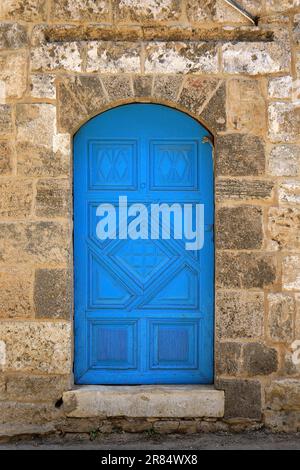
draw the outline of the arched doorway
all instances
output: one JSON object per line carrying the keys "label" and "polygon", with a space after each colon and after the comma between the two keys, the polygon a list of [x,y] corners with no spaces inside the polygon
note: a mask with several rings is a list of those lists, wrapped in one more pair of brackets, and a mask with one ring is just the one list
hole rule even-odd
{"label": "arched doorway", "polygon": [[[74,138],[74,238],[75,288],[75,382],[79,384],[148,384],[213,383],[213,301],[214,279],[213,230],[214,217],[213,200],[213,163],[211,146],[202,141],[208,133],[203,126],[185,113],[163,105],[135,103],[113,108],[93,118],[80,128]],[[204,237],[201,241],[200,228]]]}

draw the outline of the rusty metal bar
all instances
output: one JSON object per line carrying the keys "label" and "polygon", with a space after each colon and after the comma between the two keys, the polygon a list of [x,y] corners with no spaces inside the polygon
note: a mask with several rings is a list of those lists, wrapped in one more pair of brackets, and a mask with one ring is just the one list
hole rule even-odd
{"label": "rusty metal bar", "polygon": [[259,24],[258,23],[258,17],[254,16],[247,11],[240,5],[234,0],[224,0],[224,1],[240,13],[244,16],[255,25]]}

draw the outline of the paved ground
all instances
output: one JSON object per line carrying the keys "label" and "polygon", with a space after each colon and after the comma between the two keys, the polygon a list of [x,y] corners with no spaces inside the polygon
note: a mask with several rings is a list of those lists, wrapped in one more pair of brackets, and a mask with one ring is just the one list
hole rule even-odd
{"label": "paved ground", "polygon": [[230,434],[226,433],[210,434],[182,435],[150,436],[146,434],[116,434],[101,436],[92,441],[82,437],[67,437],[63,438],[55,437],[19,441],[14,443],[0,443],[0,450],[6,450],[11,449],[16,450],[21,449],[32,450],[36,449],[62,450],[76,449],[81,450],[136,450],[138,449],[145,450],[245,450],[249,449],[256,450],[300,450],[300,434],[288,435],[290,434],[270,434],[261,431],[241,434]]}

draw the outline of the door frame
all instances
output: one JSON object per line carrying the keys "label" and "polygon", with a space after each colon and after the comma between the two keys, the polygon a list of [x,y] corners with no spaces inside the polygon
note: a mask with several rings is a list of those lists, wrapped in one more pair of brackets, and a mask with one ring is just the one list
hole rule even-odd
{"label": "door frame", "polygon": [[[82,128],[88,122],[95,117],[109,110],[128,104],[135,104],[139,103],[144,104],[156,104],[166,106],[177,110],[193,118],[202,128],[206,129],[208,133],[203,140],[202,142],[212,147],[211,154],[213,169],[213,206],[214,222],[215,220],[215,176],[214,153],[214,136],[200,120],[195,118],[195,116],[185,110],[179,108],[172,103],[172,105],[156,101],[140,100],[126,100],[126,102],[116,103],[112,106],[107,107],[94,115],[80,126],[73,135],[73,141],[78,130]],[[213,371],[215,376],[215,344],[216,340],[215,335],[215,268],[215,245],[213,242],[213,264],[212,268],[213,282],[212,291],[213,289],[213,310],[212,315],[213,319],[212,336],[212,357]],[[74,206],[75,186],[74,182],[75,178],[74,171],[74,163],[72,170],[73,178],[72,180],[73,184],[73,214],[74,212]],[[73,276],[75,276],[75,268],[74,255],[73,258]],[[75,279],[73,279],[74,292],[73,296],[75,297]],[[75,151],[74,141],[73,143],[73,156]],[[75,350],[74,352],[74,368],[75,366]],[[213,235],[214,231],[215,224],[213,224]],[[75,321],[75,317],[74,320],[74,325],[76,328]],[[75,347],[75,337],[74,339],[74,349]],[[73,233],[75,229],[73,226]],[[74,242],[74,235],[73,237],[73,244]],[[74,246],[73,248],[73,254],[74,252]],[[74,308],[75,306],[75,300],[74,302]]]}

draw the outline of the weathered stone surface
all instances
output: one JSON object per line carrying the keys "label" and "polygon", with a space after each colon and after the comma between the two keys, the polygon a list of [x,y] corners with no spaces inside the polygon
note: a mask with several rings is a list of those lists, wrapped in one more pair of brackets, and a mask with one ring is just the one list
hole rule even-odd
{"label": "weathered stone surface", "polygon": [[216,92],[217,88],[220,83],[220,80],[212,78],[194,77],[188,77],[184,84],[183,88],[180,94],[178,101],[179,104],[195,114],[197,114],[202,110],[203,106],[212,96]]}
{"label": "weathered stone surface", "polygon": [[297,206],[300,202],[300,181],[295,180],[293,181],[287,180],[289,181],[284,181],[280,184],[278,192],[279,197],[279,201],[283,204],[297,204]]}
{"label": "weathered stone surface", "polygon": [[37,269],[35,274],[34,295],[34,300],[36,316],[38,318],[57,318],[70,320],[72,302],[71,304],[71,286],[70,277],[65,269]]}
{"label": "weathered stone surface", "polygon": [[278,354],[276,349],[268,347],[266,345],[259,343],[251,343],[243,345],[243,368],[246,373],[251,377],[261,375],[269,375],[272,373],[277,371],[278,367]]}
{"label": "weathered stone surface", "polygon": [[54,105],[44,103],[40,104],[18,104],[16,108],[17,141],[18,142],[26,142],[32,144],[33,147],[42,146],[50,150],[53,148],[53,143],[54,135],[56,132],[56,109]]}
{"label": "weathered stone surface", "polygon": [[175,21],[180,18],[181,10],[181,0],[153,0],[149,1],[131,0],[116,0],[114,10],[115,17],[117,22],[130,21],[146,24],[151,23],[170,20]]}
{"label": "weathered stone surface", "polygon": [[12,109],[10,105],[0,104],[0,135],[3,134],[10,134],[12,131]]}
{"label": "weathered stone surface", "polygon": [[70,323],[64,322],[38,322],[34,321],[20,322],[2,321],[0,324],[0,339],[6,343],[6,360],[5,369],[13,371],[18,371],[27,372],[32,371],[57,374],[68,374],[71,370],[71,327]]}
{"label": "weathered stone surface", "polygon": [[187,5],[187,13],[188,19],[192,22],[199,22],[214,21],[216,18],[218,3],[214,0],[210,0],[203,2],[199,3],[199,1],[195,0],[188,0]]}
{"label": "weathered stone surface", "polygon": [[51,6],[50,17],[56,20],[75,20],[83,22],[84,21],[103,22],[108,21],[110,16],[109,11],[109,2],[106,0],[56,0],[51,2]]}
{"label": "weathered stone surface", "polygon": [[[280,379],[272,382],[270,386],[266,390],[266,404],[268,408],[276,411],[280,411],[295,410],[300,411],[300,380],[290,379]],[[300,427],[300,421],[299,424]]]}
{"label": "weathered stone surface", "polygon": [[32,402],[39,401],[37,402],[50,401],[55,402],[62,397],[63,392],[67,390],[71,387],[69,375],[32,375],[10,374],[5,376],[5,385],[6,389],[4,394],[0,392],[1,399],[6,399],[27,402]]}
{"label": "weathered stone surface", "polygon": [[119,73],[141,72],[140,55],[140,47],[137,43],[131,42],[94,41],[93,41],[88,43],[87,52],[87,64],[86,68],[87,72]]}
{"label": "weathered stone surface", "polygon": [[268,113],[269,117],[269,135],[270,139],[274,142],[293,142],[299,138],[300,130],[300,106],[296,104],[284,102],[277,102],[269,104],[269,109]]}
{"label": "weathered stone surface", "polygon": [[133,96],[133,93],[131,81],[128,75],[117,75],[115,76],[106,76],[102,77],[102,82],[111,100],[111,101],[125,99]]}
{"label": "weathered stone surface", "polygon": [[[247,19],[236,10],[228,5],[227,6],[223,0],[207,0],[203,2],[199,2],[199,0],[188,0],[187,5],[187,13],[188,17],[191,22],[207,23],[208,21],[222,23],[236,23],[247,24]],[[261,11],[261,1],[257,0],[240,0],[239,4],[254,15],[258,15]]]}
{"label": "weathered stone surface", "polygon": [[5,393],[6,383],[5,378],[3,374],[1,374],[0,381],[0,398],[1,400]]}
{"label": "weathered stone surface", "polygon": [[44,103],[42,104],[18,104],[16,110],[17,132],[16,144],[17,156],[17,169],[19,174],[30,176],[55,176],[68,173],[70,156],[70,136],[56,133],[56,110],[55,106]]}
{"label": "weathered stone surface", "polygon": [[154,75],[153,95],[155,98],[159,98],[167,100],[176,101],[180,88],[182,81],[182,77],[179,75]]}
{"label": "weathered stone surface", "polygon": [[[81,36],[84,29],[81,25],[75,24],[62,24],[50,25],[45,23],[41,24],[33,25],[30,41],[32,46],[38,46],[50,44],[70,42],[78,42],[80,45],[80,41],[88,38]],[[75,36],[75,31],[78,33]]]}
{"label": "weathered stone surface", "polygon": [[241,254],[223,252],[217,254],[217,259],[216,282],[219,287],[230,288],[243,288],[247,289],[254,288],[272,287],[276,281],[276,273],[277,273],[276,260],[273,255],[256,253],[239,253]]}
{"label": "weathered stone surface", "polygon": [[218,70],[218,59],[217,46],[212,43],[198,42],[185,43],[183,42],[156,42],[154,41],[146,46],[146,50],[145,69],[146,73],[191,73],[195,72],[212,73],[216,73]]}
{"label": "weathered stone surface", "polygon": [[154,431],[160,434],[165,434],[178,433],[179,428],[180,424],[179,420],[162,420],[154,422],[153,427]]}
{"label": "weathered stone surface", "polygon": [[225,131],[227,122],[226,103],[226,87],[224,82],[218,89],[211,99],[206,105],[200,116],[204,121],[210,130],[215,133]]}
{"label": "weathered stone surface", "polygon": [[19,175],[32,176],[39,176],[43,177],[54,176],[67,175],[69,171],[71,154],[70,145],[70,135],[56,134],[53,139],[53,149],[47,148],[46,146],[40,145],[35,146],[29,142],[20,142],[17,146],[17,170]]}
{"label": "weathered stone surface", "polygon": [[0,176],[12,174],[11,173],[12,169],[12,165],[13,151],[10,142],[6,141],[0,141]]}
{"label": "weathered stone surface", "polygon": [[300,14],[296,14],[294,17],[293,31],[292,38],[293,36],[293,41],[298,47],[300,44]]}
{"label": "weathered stone surface", "polygon": [[26,67],[27,67],[25,54],[21,53],[8,54],[10,55],[4,54],[0,55],[0,99],[3,103],[7,98],[21,98],[25,92],[26,88]]}
{"label": "weathered stone surface", "polygon": [[219,136],[216,140],[216,171],[218,175],[238,176],[259,175],[264,173],[265,165],[265,154],[263,142],[259,137],[251,136],[244,134],[227,134],[229,135]]}
{"label": "weathered stone surface", "polygon": [[251,79],[231,79],[228,83],[228,125],[232,130],[247,133],[249,132],[258,135],[264,133],[266,126],[266,107],[262,92],[261,84],[257,80]]}
{"label": "weathered stone surface", "polygon": [[261,419],[261,385],[259,381],[241,380],[233,379],[235,380],[217,380],[217,388],[225,391],[225,418],[236,418]]}
{"label": "weathered stone surface", "polygon": [[268,165],[268,170],[271,175],[278,176],[296,176],[300,175],[300,146],[296,145],[278,145],[271,148]]}
{"label": "weathered stone surface", "polygon": [[[295,337],[299,339],[300,339],[300,294],[295,294],[296,308],[295,327]],[[300,370],[300,363],[298,366]]]}
{"label": "weathered stone surface", "polygon": [[1,6],[2,8],[1,13],[1,17],[5,19],[10,19],[14,20],[18,19],[26,21],[46,20],[46,0],[5,0]]}
{"label": "weathered stone surface", "polygon": [[143,96],[148,97],[152,95],[153,80],[153,76],[149,75],[142,75],[140,76],[135,76],[133,79],[133,90],[134,96],[138,97],[142,97]]}
{"label": "weathered stone surface", "polygon": [[264,297],[262,293],[241,291],[225,291],[223,292],[217,292],[216,299],[216,330],[218,337],[231,339],[244,338],[258,338],[263,335],[264,325]]}
{"label": "weathered stone surface", "polygon": [[217,178],[216,182],[215,191],[217,201],[232,200],[268,200],[272,198],[274,185],[273,181],[265,180],[253,180],[241,179]]}
{"label": "weathered stone surface", "polygon": [[4,222],[0,223],[0,263],[14,263],[18,262],[29,263],[57,263],[66,264],[68,260],[70,238],[68,226],[60,222],[52,222],[31,222],[25,223],[21,222],[15,223]]}
{"label": "weathered stone surface", "polygon": [[139,97],[149,97],[152,95],[153,77],[154,76],[148,75],[142,75],[140,76],[134,76],[133,80],[133,84],[134,96]]}
{"label": "weathered stone surface", "polygon": [[268,294],[269,313],[268,320],[268,333],[271,339],[277,342],[291,342],[293,338],[293,322],[295,310],[295,301],[292,296],[279,293]]}
{"label": "weathered stone surface", "polygon": [[100,111],[103,106],[107,101],[107,99],[104,93],[100,77],[96,76],[78,76],[74,77],[68,77],[58,84],[58,99],[59,103],[58,120],[58,125],[63,132],[72,132],[80,125],[92,115]]}
{"label": "weathered stone surface", "polygon": [[225,343],[221,342],[217,342],[215,354],[216,370],[217,375],[222,375],[237,376],[240,371],[241,347],[241,343],[231,342],[227,342]]}
{"label": "weathered stone surface", "polygon": [[263,240],[262,209],[252,206],[244,206],[223,207],[219,208],[216,213],[216,243],[217,249],[257,249],[261,248]]}
{"label": "weathered stone surface", "polygon": [[[291,347],[292,342],[291,342],[287,344],[282,344],[281,349],[282,354],[282,358],[281,362],[282,362],[281,368],[278,375],[282,377],[290,378],[295,377],[300,378],[300,363],[295,363],[295,359],[294,352]],[[296,358],[300,358],[300,350],[296,354]],[[297,330],[294,337],[300,338],[297,334]]]}
{"label": "weathered stone surface", "polygon": [[[163,28],[143,27],[135,25],[117,25],[96,23],[74,24],[58,23],[60,24],[38,24],[33,27],[31,38],[31,44],[34,46],[55,42],[59,43],[70,42],[78,42],[83,47],[86,45],[82,42],[91,41],[125,41],[152,40],[156,35],[160,39],[173,30],[173,27],[166,30]],[[176,31],[180,30],[178,27]]]}
{"label": "weathered stone surface", "polygon": [[5,342],[0,340],[0,362],[2,368],[6,363],[6,346]]}
{"label": "weathered stone surface", "polygon": [[283,264],[282,268],[283,274],[283,288],[286,290],[293,290],[300,291],[300,255],[291,255],[293,256],[288,256],[283,259]]}
{"label": "weathered stone surface", "polygon": [[2,438],[7,439],[18,436],[19,437],[27,436],[31,435],[32,436],[36,435],[45,436],[49,435],[49,433],[53,433],[56,431],[56,427],[55,422],[51,421],[52,422],[46,422],[43,424],[30,424],[12,423],[0,424],[0,434]]}
{"label": "weathered stone surface", "polygon": [[[139,418],[113,418],[113,425],[114,429],[123,430],[121,431],[132,433],[141,433],[143,432],[152,430],[155,423],[153,421],[148,419],[143,418],[137,419]],[[157,423],[163,421],[159,420],[155,422]],[[75,419],[76,421],[76,418],[72,418]]]}
{"label": "weathered stone surface", "polygon": [[[172,23],[166,24],[159,22],[156,24],[119,24],[87,23],[75,24],[70,24],[61,23],[51,24],[42,24],[34,25],[31,37],[31,44],[36,46],[47,42],[90,41],[96,41],[100,40],[109,41],[166,41],[212,41],[223,42],[234,41],[249,41],[258,42],[273,41],[275,36],[274,31],[263,26],[254,27],[248,23],[244,25],[237,25],[234,27],[229,27],[225,25],[217,25],[213,24],[208,27],[197,27],[187,24]],[[223,3],[224,0],[217,0]]]}
{"label": "weathered stone surface", "polygon": [[300,69],[300,51],[296,51],[296,62],[297,80],[295,80],[293,90],[293,97],[296,102],[296,98],[298,102],[297,104],[299,104],[299,99],[300,89],[299,85]]}
{"label": "weathered stone surface", "polygon": [[33,189],[31,181],[24,180],[8,179],[10,180],[0,181],[0,218],[15,218],[15,219],[28,217],[30,215],[33,198]]}
{"label": "weathered stone surface", "polygon": [[[99,418],[83,418],[79,419],[75,418],[65,418],[62,428],[64,432],[69,433],[90,433],[90,438],[98,433],[102,433],[104,428],[108,432],[112,432],[117,430],[121,428],[121,422],[124,423],[125,419],[121,419],[120,421],[116,418],[113,419],[113,423],[105,419]],[[129,432],[131,421],[127,423],[128,431]],[[139,424],[138,420],[133,418],[132,421],[137,421],[137,428]],[[136,431],[139,432],[145,431],[142,428],[141,431]],[[142,421],[147,422],[147,419]],[[149,422],[148,427],[149,429]]]}
{"label": "weathered stone surface", "polygon": [[82,67],[82,61],[80,52],[82,48],[80,44],[76,42],[70,42],[66,43],[49,43],[33,48],[31,54],[31,71],[50,71],[63,70],[67,71],[80,72]]}
{"label": "weathered stone surface", "polygon": [[291,76],[285,76],[283,77],[279,77],[273,78],[269,80],[268,89],[268,93],[270,98],[275,98],[279,99],[284,98],[288,98],[291,96],[293,84],[293,80]]}
{"label": "weathered stone surface", "polygon": [[67,217],[70,211],[70,195],[69,181],[66,179],[49,179],[45,180],[39,180],[36,186],[36,195],[35,212],[37,216],[46,217]]}
{"label": "weathered stone surface", "polygon": [[271,207],[268,214],[269,220],[268,226],[269,236],[269,248],[278,250],[291,249],[291,250],[300,248],[300,209],[289,207]]}
{"label": "weathered stone surface", "polygon": [[271,411],[264,411],[264,423],[267,429],[269,429],[274,432],[296,433],[300,431],[300,411],[288,411],[276,412],[273,410]]}
{"label": "weathered stone surface", "polygon": [[30,95],[34,98],[45,98],[54,99],[56,98],[55,75],[51,74],[41,74],[37,73],[30,76]]}
{"label": "weathered stone surface", "polygon": [[12,267],[6,268],[4,267],[0,269],[0,319],[5,319],[26,318],[33,315],[32,300],[31,302],[33,279],[32,272],[27,269],[20,269]]}
{"label": "weathered stone surface", "polygon": [[[25,434],[29,435],[32,433],[38,432],[36,428],[32,427],[32,425],[41,425],[45,426],[48,422],[57,420],[61,414],[60,410],[56,409],[53,405],[33,403],[18,403],[11,401],[6,401],[4,402],[0,402],[0,424],[5,424],[5,426],[0,426],[1,435],[7,435],[7,426],[10,431],[10,424],[15,425],[15,429],[12,435]],[[52,427],[52,433],[54,430]]]}
{"label": "weathered stone surface", "polygon": [[179,385],[175,387],[171,387],[167,385],[139,386],[132,387],[128,386],[103,386],[86,386],[79,389],[63,393],[64,410],[67,417],[117,417],[121,416],[130,417],[162,417],[169,418],[222,417],[224,412],[224,396],[222,392],[216,390],[212,387],[195,385]]}
{"label": "weathered stone surface", "polygon": [[196,433],[198,428],[197,421],[193,419],[189,419],[191,420],[180,420],[179,425],[177,432],[180,434],[194,434]]}
{"label": "weathered stone surface", "polygon": [[279,0],[281,1],[275,0],[266,0],[266,7],[267,11],[283,12],[296,7],[299,7],[299,0]]}
{"label": "weathered stone surface", "polygon": [[224,44],[222,47],[222,65],[224,73],[255,75],[269,74],[289,71],[290,59],[282,43],[271,42],[267,43],[254,43],[241,42],[237,43]]}
{"label": "weathered stone surface", "polygon": [[25,47],[27,44],[27,33],[25,27],[17,23],[0,23],[0,49],[15,49]]}

